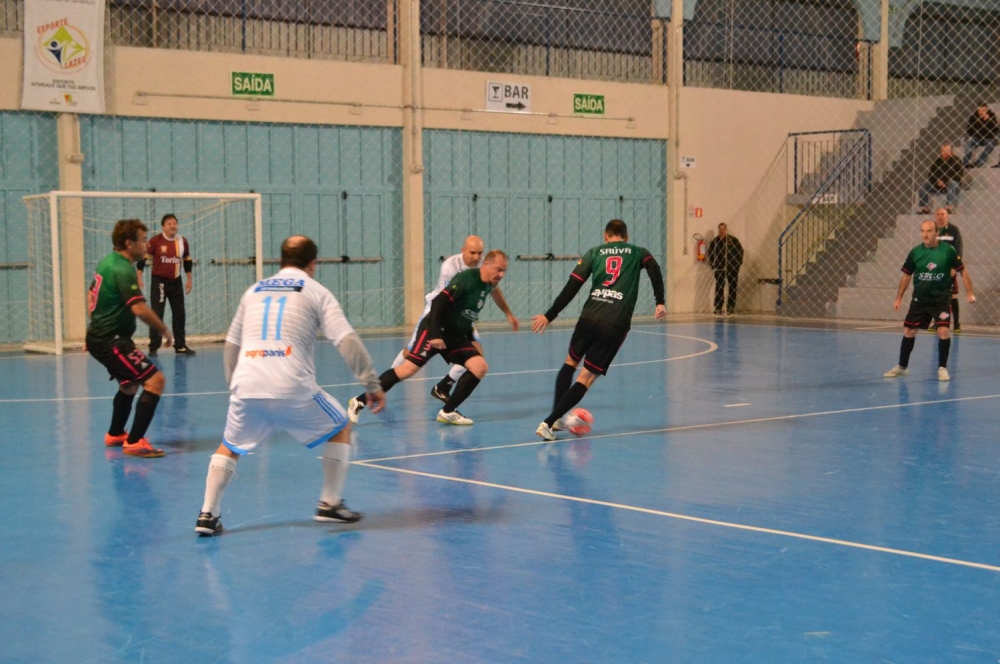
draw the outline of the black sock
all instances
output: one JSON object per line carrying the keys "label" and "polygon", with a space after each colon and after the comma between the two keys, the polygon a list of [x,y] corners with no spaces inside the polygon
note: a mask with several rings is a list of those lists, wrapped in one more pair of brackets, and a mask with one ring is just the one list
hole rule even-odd
{"label": "black sock", "polygon": [[568,364],[564,364],[558,373],[556,382],[553,406],[553,411],[558,405],[560,400],[572,384],[574,375],[576,368]]}
{"label": "black sock", "polygon": [[915,338],[904,336],[900,347],[899,366],[904,368],[908,368],[908,361],[914,347],[915,342]]}
{"label": "black sock", "polygon": [[949,358],[951,342],[951,338],[947,339],[939,339],[939,367],[946,367]]}
{"label": "black sock", "polygon": [[454,411],[473,392],[481,380],[470,371],[466,371],[457,382],[454,390],[445,404],[443,408],[444,412],[449,413]]}
{"label": "black sock", "polygon": [[958,329],[960,327],[959,320],[959,300],[956,298],[951,300],[952,320],[952,325],[954,329]]}
{"label": "black sock", "polygon": [[134,444],[144,437],[147,430],[153,418],[160,396],[152,393],[144,389],[139,396],[132,425],[132,429],[129,434],[128,440],[128,444]]}
{"label": "black sock", "polygon": [[113,410],[110,427],[108,433],[113,436],[118,436],[125,433],[125,427],[132,410],[132,405],[135,395],[118,390],[113,400]]}
{"label": "black sock", "polygon": [[[394,369],[390,368],[380,375],[379,380],[382,391],[386,393],[390,391],[395,385],[401,381]],[[361,393],[356,397],[359,402],[364,405],[367,405],[366,397],[366,393]]]}
{"label": "black sock", "polygon": [[551,427],[556,421],[562,417],[580,402],[588,390],[588,387],[577,381],[568,389],[545,422]]}

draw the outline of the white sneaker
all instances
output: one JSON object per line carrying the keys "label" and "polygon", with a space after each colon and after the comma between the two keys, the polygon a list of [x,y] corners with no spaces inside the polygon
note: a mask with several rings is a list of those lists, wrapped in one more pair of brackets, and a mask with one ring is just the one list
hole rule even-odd
{"label": "white sneaker", "polygon": [[938,367],[938,377],[939,381],[950,381],[950,376],[948,371],[946,367]]}
{"label": "white sneaker", "polygon": [[348,417],[351,423],[356,424],[358,423],[360,413],[365,407],[364,402],[353,396],[349,401],[347,411]]}
{"label": "white sneaker", "polygon": [[566,430],[565,423],[562,417],[554,422],[551,428],[552,431],[561,431]]}
{"label": "white sneaker", "polygon": [[909,373],[907,368],[897,365],[888,371],[884,373],[884,377],[893,377],[904,376]]}
{"label": "white sneaker", "polygon": [[552,441],[556,440],[556,438],[551,427],[547,423],[543,421],[541,422],[536,430],[536,434],[542,438],[547,441]]}
{"label": "white sneaker", "polygon": [[437,421],[441,423],[456,425],[473,425],[473,420],[464,416],[456,410],[449,413],[446,413],[442,408],[437,415]]}

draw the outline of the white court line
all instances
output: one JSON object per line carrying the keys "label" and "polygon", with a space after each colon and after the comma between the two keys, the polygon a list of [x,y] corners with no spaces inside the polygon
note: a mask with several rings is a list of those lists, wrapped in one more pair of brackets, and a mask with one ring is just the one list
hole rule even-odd
{"label": "white court line", "polygon": [[[656,333],[649,334],[658,334],[702,342],[709,346],[706,350],[681,356],[642,361],[614,364],[616,368],[668,362],[689,359],[714,352],[718,349],[718,345],[706,339],[695,337],[680,335]],[[33,398],[7,399],[0,399],[0,404],[52,402],[63,402],[101,400],[112,400],[113,396],[106,396]],[[554,373],[560,371],[559,367],[553,368],[504,372],[490,372],[488,376],[512,376],[542,373]],[[164,393],[160,398],[175,397],[221,395],[229,395],[229,390],[219,391],[172,393]],[[433,376],[411,377],[405,382],[418,382],[433,381],[437,382],[441,378]],[[356,382],[319,385],[324,389],[329,388],[354,387],[358,386]]]}
{"label": "white court line", "polygon": [[[706,423],[595,435],[588,435],[584,439],[590,441],[601,439],[685,431],[802,419],[822,416],[895,409],[949,403],[994,399],[1000,398],[1000,394],[967,397],[865,407],[838,410],[824,411],[729,421]],[[354,461],[353,463],[370,463],[457,454],[532,446],[580,440],[571,438],[554,441],[541,440],[521,443],[423,453]]]}
{"label": "white court line", "polygon": [[752,404],[748,402],[745,402],[741,403],[727,404],[722,407],[727,408],[743,407],[751,405]]}
{"label": "white court line", "polygon": [[876,326],[856,327],[852,328],[857,331],[869,331],[874,330],[895,329],[899,329],[902,325],[900,322],[895,324],[881,325]]}
{"label": "white court line", "polygon": [[355,464],[400,473],[435,479],[451,481],[543,497],[587,504],[665,517],[673,519],[708,525],[828,544],[907,557],[996,572],[1000,572],[1000,566],[986,564],[898,549],[794,532],[710,519],[640,507],[541,491],[468,479],[378,465],[370,462],[354,462]]}

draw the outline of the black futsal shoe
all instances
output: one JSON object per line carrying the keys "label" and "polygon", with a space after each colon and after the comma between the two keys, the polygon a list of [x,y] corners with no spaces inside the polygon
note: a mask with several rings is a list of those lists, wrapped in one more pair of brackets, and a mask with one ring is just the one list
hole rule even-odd
{"label": "black futsal shoe", "polygon": [[342,500],[338,505],[333,506],[321,501],[318,504],[314,517],[314,521],[321,522],[330,522],[353,523],[360,521],[363,517],[362,513],[350,510]]}

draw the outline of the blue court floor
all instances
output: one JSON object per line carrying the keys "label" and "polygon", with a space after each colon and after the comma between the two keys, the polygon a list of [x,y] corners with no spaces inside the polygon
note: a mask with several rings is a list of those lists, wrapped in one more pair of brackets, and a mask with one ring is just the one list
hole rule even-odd
{"label": "blue court floor", "polygon": [[[203,347],[193,359],[160,353],[168,384],[149,437],[169,454],[160,460],[131,459],[102,446],[115,386],[87,355],[0,357],[0,419],[3,423],[0,535],[0,661],[21,662],[998,662],[1000,654],[1000,339],[965,335],[953,342],[949,384],[936,380],[937,338],[920,334],[907,378],[881,377],[897,360],[901,329],[812,329],[751,324],[735,319],[635,326],[607,377],[599,379],[583,403],[596,417],[593,435],[543,444],[533,430],[550,409],[554,381],[571,329],[483,335],[491,372],[461,411],[476,420],[473,427],[440,426],[429,390],[446,366],[438,361],[391,392],[385,414],[362,414],[345,498],[367,518],[352,527],[312,522],[322,476],[317,454],[282,436],[242,461],[223,502],[224,536],[199,539],[194,532],[209,456],[219,442],[227,407],[220,347]],[[335,350],[326,344],[317,358],[320,382],[342,403],[358,391]],[[366,339],[380,371],[389,365],[403,338]]]}

